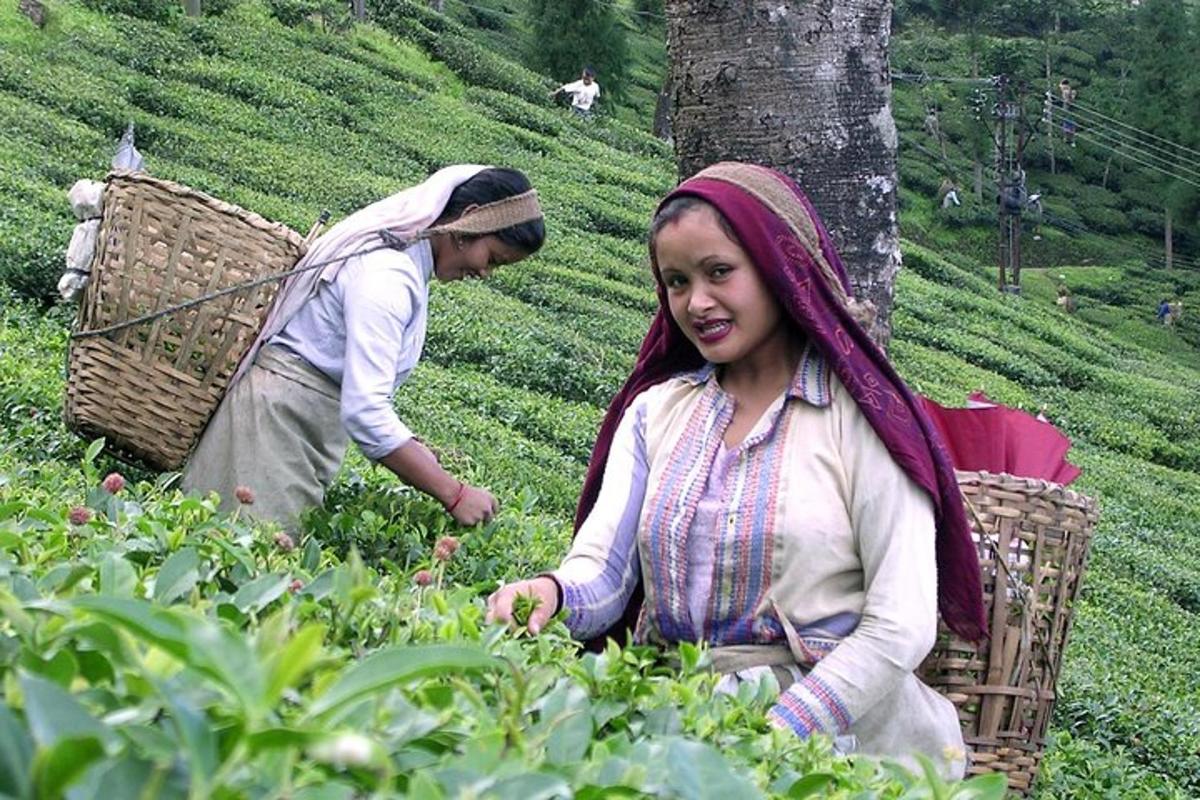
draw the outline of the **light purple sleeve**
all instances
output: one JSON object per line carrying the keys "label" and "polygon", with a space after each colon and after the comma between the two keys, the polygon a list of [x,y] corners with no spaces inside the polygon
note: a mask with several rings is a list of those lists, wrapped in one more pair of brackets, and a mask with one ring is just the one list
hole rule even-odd
{"label": "light purple sleeve", "polygon": [[640,564],[636,547],[637,531],[647,485],[648,470],[645,441],[646,402],[644,393],[627,409],[615,433],[596,503],[575,538],[567,557],[553,575],[562,588],[563,606],[570,612],[566,623],[575,639],[586,639],[601,634],[620,618],[640,578]]}

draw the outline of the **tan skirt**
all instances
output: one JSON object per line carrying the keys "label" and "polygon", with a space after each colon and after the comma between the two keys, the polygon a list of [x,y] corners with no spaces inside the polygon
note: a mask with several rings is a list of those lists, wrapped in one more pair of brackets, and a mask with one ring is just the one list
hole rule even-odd
{"label": "tan skirt", "polygon": [[303,511],[320,505],[345,456],[349,440],[340,420],[340,387],[302,358],[281,347],[269,345],[260,350],[253,365],[229,391],[206,428],[183,473],[183,490],[190,493],[219,492],[221,510],[232,511],[238,504],[234,489],[246,486],[255,494],[253,504],[244,506],[242,513],[294,529]]}

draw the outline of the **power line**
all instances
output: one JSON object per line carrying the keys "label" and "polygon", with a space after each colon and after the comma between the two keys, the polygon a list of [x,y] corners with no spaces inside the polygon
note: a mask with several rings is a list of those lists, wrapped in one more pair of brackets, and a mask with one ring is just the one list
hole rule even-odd
{"label": "power line", "polygon": [[891,79],[922,84],[938,82],[943,83],[959,83],[979,85],[994,88],[994,78],[965,78],[959,77],[930,75],[924,72],[920,73],[914,73],[898,71],[892,71]]}
{"label": "power line", "polygon": [[1200,181],[1194,180],[1188,177],[1181,176],[1151,162],[1148,162],[1129,153],[1121,151],[1095,137],[1088,134],[1083,131],[1075,131],[1074,136],[1094,144],[1118,155],[1127,158],[1167,176],[1196,187],[1200,189]]}
{"label": "power line", "polygon": [[[1184,165],[1178,164],[1161,156],[1144,150],[1128,142],[1115,138],[1108,128],[1090,126],[1067,132],[1064,124],[1065,136],[1078,136],[1082,135],[1124,157],[1129,158],[1174,178],[1188,182],[1200,179],[1200,172]],[[1064,116],[1059,117],[1064,122],[1074,122],[1071,118]],[[1187,172],[1181,176],[1177,170]],[[1136,156],[1141,156],[1140,161]],[[1126,148],[1121,150],[1116,148]]]}
{"label": "power line", "polygon": [[1169,140],[1150,132],[1136,127],[1115,118],[1106,115],[1090,107],[1085,104],[1081,104],[1075,101],[1071,105],[1080,109],[1086,111],[1122,127],[1128,128],[1142,135],[1158,140],[1175,148],[1193,153],[1197,156],[1200,156],[1200,151]]}
{"label": "power line", "polygon": [[1160,145],[1140,140],[1135,137],[1101,121],[1096,120],[1084,115],[1072,114],[1071,109],[1053,109],[1051,113],[1058,113],[1062,119],[1067,120],[1077,119],[1086,123],[1090,129],[1098,129],[1107,132],[1110,139],[1137,150],[1148,156],[1156,157],[1171,166],[1181,168],[1200,177],[1200,165],[1175,153],[1169,151]]}

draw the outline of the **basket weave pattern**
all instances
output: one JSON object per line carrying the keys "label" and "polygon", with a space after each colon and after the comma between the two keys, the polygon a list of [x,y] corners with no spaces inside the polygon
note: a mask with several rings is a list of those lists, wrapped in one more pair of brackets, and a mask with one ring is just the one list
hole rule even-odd
{"label": "basket weave pattern", "polygon": [[955,703],[969,753],[968,775],[998,772],[1006,773],[1010,789],[1022,795],[1029,793],[1037,772],[1056,695],[1056,683],[1088,555],[1091,536],[1098,516],[1095,500],[1055,484],[1040,480],[979,472],[957,472],[979,552],[990,638],[979,647],[952,636],[943,623],[937,644],[918,672],[923,680]]}
{"label": "basket weave pattern", "polygon": [[[104,437],[111,453],[162,471],[180,468],[217,406],[240,359],[261,326],[279,283],[271,282],[99,336],[72,339],[68,356],[69,379],[63,414],[68,427],[87,438]],[[100,232],[88,284],[76,323],[77,336],[291,268],[303,252],[303,238],[289,228],[180,185],[140,173],[114,172],[108,177]]]}

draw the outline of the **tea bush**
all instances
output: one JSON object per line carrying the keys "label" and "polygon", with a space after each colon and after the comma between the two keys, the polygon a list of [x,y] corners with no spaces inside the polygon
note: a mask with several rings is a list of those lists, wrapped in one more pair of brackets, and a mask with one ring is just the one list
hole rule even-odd
{"label": "tea bush", "polygon": [[[558,623],[534,642],[483,623],[483,598],[502,580],[551,568],[566,549],[577,495],[603,407],[625,378],[656,305],[644,238],[653,207],[675,180],[669,147],[616,118],[581,122],[548,106],[545,80],[485,48],[472,29],[411,2],[379,5],[381,28],[361,27],[342,36],[283,24],[258,0],[245,0],[215,18],[148,20],[59,3],[54,25],[34,35],[12,7],[0,7],[0,195],[0,258],[0,560],[0,793],[12,796],[419,797],[658,796],[1000,797],[995,780],[948,787],[867,759],[833,759],[824,740],[799,743],[765,725],[769,695],[747,688],[737,697],[714,697],[701,652],[681,646],[671,666],[641,647],[580,656]],[[495,490],[503,510],[493,523],[468,530],[353,452],[323,506],[290,532],[251,522],[252,505],[222,517],[208,498],[182,498],[170,477],[136,472],[70,436],[60,424],[68,311],[37,308],[7,292],[48,301],[72,224],[63,193],[76,178],[103,176],[116,136],[132,119],[151,170],[304,230],[322,207],[341,216],[454,160],[514,165],[530,174],[548,212],[549,242],[534,260],[500,270],[493,281],[435,287],[425,360],[396,398],[399,412],[459,474]],[[1160,292],[1200,301],[1195,275],[1112,265],[1061,272],[1081,306],[1070,318],[1051,305],[1059,273],[1030,272],[1026,297],[998,296],[990,267],[995,241],[981,228],[945,226],[920,194],[908,192],[904,214],[920,241],[905,242],[891,355],[914,387],[951,406],[971,390],[1047,415],[1077,441],[1071,455],[1086,470],[1076,488],[1101,497],[1102,515],[1058,690],[1060,697],[1038,796],[1194,797],[1199,791],[1196,616],[1200,611],[1200,563],[1191,544],[1200,533],[1200,410],[1200,327],[1191,319],[1169,332],[1152,322]],[[1091,258],[1112,256],[1096,243],[1047,234],[1047,252]],[[1136,215],[1106,195],[1085,197],[1088,208]],[[459,551],[446,563],[432,555],[440,537],[457,536]],[[114,495],[100,486],[109,472],[123,471],[127,484]],[[920,104],[898,93],[898,114],[920,115]],[[1063,214],[1081,196],[1061,186]]]}

